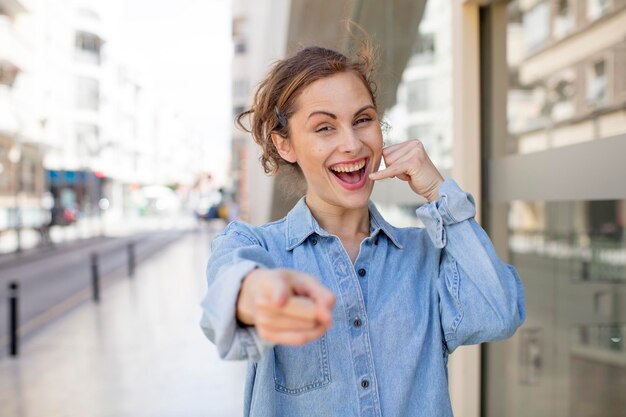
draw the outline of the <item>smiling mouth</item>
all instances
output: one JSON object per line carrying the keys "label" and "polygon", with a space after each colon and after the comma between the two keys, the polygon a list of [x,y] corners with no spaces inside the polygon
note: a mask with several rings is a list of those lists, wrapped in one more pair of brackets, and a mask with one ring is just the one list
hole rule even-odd
{"label": "smiling mouth", "polygon": [[361,160],[356,162],[344,164],[338,164],[328,169],[339,179],[341,183],[345,183],[347,185],[355,185],[359,184],[363,180],[367,166],[368,158],[364,158]]}

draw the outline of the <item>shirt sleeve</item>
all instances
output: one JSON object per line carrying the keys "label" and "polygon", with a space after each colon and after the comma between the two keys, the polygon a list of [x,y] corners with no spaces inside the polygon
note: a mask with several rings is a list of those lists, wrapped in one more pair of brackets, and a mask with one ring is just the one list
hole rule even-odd
{"label": "shirt sleeve", "polygon": [[238,222],[233,222],[222,233],[216,236],[212,242],[212,249],[206,272],[208,287],[206,295],[202,303],[203,312],[200,325],[206,337],[215,344],[221,358],[232,360],[245,360],[258,361],[272,345],[262,340],[258,335],[254,327],[240,324],[236,319],[236,304],[238,297],[241,283],[248,273],[258,267],[273,268],[274,264],[268,252],[250,232],[249,228]]}
{"label": "shirt sleeve", "polygon": [[509,338],[525,320],[524,290],[520,279],[514,267],[503,262],[499,259],[487,234],[475,220],[475,204],[472,196],[462,191],[452,179],[446,179],[439,189],[440,198],[419,208],[416,213],[425,225],[428,234],[435,246],[441,250],[437,288],[439,295],[441,324],[448,351],[452,353],[459,345],[480,343]]}

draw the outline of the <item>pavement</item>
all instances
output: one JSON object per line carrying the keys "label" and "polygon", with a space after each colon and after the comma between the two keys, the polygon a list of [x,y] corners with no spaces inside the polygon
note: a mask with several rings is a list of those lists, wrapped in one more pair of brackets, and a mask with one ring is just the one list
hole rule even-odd
{"label": "pavement", "polygon": [[14,358],[4,355],[0,358],[0,415],[4,417],[176,417],[241,416],[246,363],[221,361],[213,345],[203,335],[198,324],[201,313],[199,304],[206,290],[204,271],[210,250],[211,231],[203,230],[191,232],[138,265],[134,279],[119,279],[102,291],[100,304],[86,301],[34,332],[21,344],[19,357]]}

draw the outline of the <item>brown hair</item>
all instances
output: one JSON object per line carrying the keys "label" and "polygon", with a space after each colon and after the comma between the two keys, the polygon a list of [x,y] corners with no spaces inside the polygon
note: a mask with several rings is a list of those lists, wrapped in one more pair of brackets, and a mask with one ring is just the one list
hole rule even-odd
{"label": "brown hair", "polygon": [[[254,95],[251,108],[236,116],[236,124],[246,131],[251,133],[254,140],[263,150],[260,160],[266,173],[276,174],[282,165],[293,165],[299,171],[297,163],[292,164],[281,158],[271,139],[271,133],[275,132],[285,138],[289,137],[289,119],[296,111],[296,101],[301,92],[308,86],[317,80],[340,73],[352,71],[362,80],[370,95],[374,106],[376,106],[376,85],[373,79],[375,61],[373,49],[368,41],[360,41],[361,48],[354,59],[334,50],[315,46],[302,49],[292,56],[276,62],[266,77],[259,85]],[[246,117],[250,117],[250,127],[246,128],[241,120]]]}

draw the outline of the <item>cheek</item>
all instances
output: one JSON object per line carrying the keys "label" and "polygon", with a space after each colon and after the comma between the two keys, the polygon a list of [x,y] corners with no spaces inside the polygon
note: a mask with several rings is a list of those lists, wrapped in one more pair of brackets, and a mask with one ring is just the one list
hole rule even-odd
{"label": "cheek", "polygon": [[300,149],[300,152],[298,154],[298,161],[301,166],[308,170],[316,170],[325,167],[325,163],[327,155],[327,151],[323,146],[317,145],[313,145],[306,149]]}

